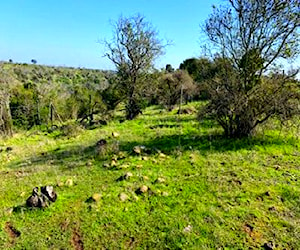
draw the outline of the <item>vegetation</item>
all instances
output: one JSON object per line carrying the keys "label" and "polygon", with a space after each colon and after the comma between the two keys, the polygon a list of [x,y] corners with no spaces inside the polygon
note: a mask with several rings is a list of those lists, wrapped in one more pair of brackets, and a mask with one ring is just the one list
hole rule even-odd
{"label": "vegetation", "polygon": [[268,0],[260,1],[256,0],[250,1],[230,0],[227,8],[214,8],[214,12],[206,22],[204,29],[207,36],[218,53],[217,60],[220,69],[216,76],[208,80],[207,89],[210,97],[210,101],[203,112],[212,116],[223,128],[227,136],[234,137],[242,137],[252,135],[257,126],[277,114],[285,120],[300,112],[298,103],[299,97],[299,82],[293,79],[297,72],[279,72],[276,66],[280,60],[295,58],[299,53],[299,37],[298,33],[300,25],[299,14],[299,1],[278,1]]}
{"label": "vegetation", "polygon": [[[0,248],[33,249],[58,248],[69,249],[81,246],[87,249],[100,248],[141,248],[170,249],[181,248],[187,249],[220,248],[240,249],[259,248],[267,244],[282,249],[296,249],[300,247],[299,230],[300,214],[299,205],[300,189],[298,184],[300,171],[299,142],[299,127],[292,126],[282,130],[276,120],[268,124],[256,137],[237,140],[222,138],[220,127],[209,120],[198,123],[193,115],[176,115],[175,111],[167,112],[155,106],[145,110],[138,119],[121,123],[117,120],[111,121],[108,126],[91,130],[80,131],[72,137],[68,136],[56,137],[54,132],[46,134],[33,130],[25,134],[18,134],[13,138],[1,142],[0,209]],[[42,185],[53,185],[58,195],[57,201],[43,210],[25,208],[25,202],[33,188]],[[144,184],[152,191],[140,196],[134,192]],[[108,140],[106,149],[96,146],[100,139]],[[133,151],[134,146],[144,145],[146,149],[139,154]],[[132,173],[132,178],[120,181],[115,181],[128,172]],[[95,202],[89,198],[98,193],[101,198]],[[112,133],[118,133],[120,137],[112,137]],[[11,229],[15,228],[15,235]]]}
{"label": "vegetation", "polygon": [[[32,64],[0,63],[0,249],[215,249],[300,249],[300,184],[300,127],[299,113],[300,85],[295,72],[281,72],[277,63],[281,59],[292,59],[298,54],[299,6],[298,1],[244,0],[229,0],[229,6],[216,8],[206,23],[205,31],[213,46],[213,57],[188,58],[176,70],[169,64],[162,70],[154,70],[153,63],[165,48],[156,30],[139,15],[127,18],[122,17],[115,23],[112,41],[106,41],[108,51],[106,55],[116,66],[116,71],[108,71],[40,66],[34,58]],[[197,102],[190,102],[194,99],[203,99]]]}
{"label": "vegetation", "polygon": [[164,45],[163,47],[162,41],[158,39],[158,33],[151,25],[145,21],[144,17],[139,15],[128,18],[120,17],[116,23],[114,29],[114,36],[112,41],[107,41],[106,43],[108,51],[106,55],[116,66],[120,87],[125,92],[126,104],[126,118],[130,120],[136,117],[141,111],[141,95],[145,82],[146,76],[152,68],[155,59],[162,54]]}

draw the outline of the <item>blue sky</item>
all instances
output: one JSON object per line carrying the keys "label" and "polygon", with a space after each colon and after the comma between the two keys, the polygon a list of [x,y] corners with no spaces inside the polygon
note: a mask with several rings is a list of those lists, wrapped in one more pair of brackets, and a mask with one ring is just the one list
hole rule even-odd
{"label": "blue sky", "polygon": [[113,65],[103,55],[105,51],[103,44],[98,42],[112,37],[111,21],[117,20],[120,15],[129,16],[139,13],[145,16],[146,20],[152,23],[159,33],[161,39],[172,40],[173,45],[166,48],[166,53],[156,63],[156,67],[161,68],[170,62],[176,69],[184,59],[201,55],[199,43],[200,35],[200,24],[210,15],[213,4],[218,4],[223,0],[192,0],[178,1],[144,0],[63,0],[2,0],[0,4],[0,60],[7,60],[11,59],[15,62],[25,62],[30,63],[31,59],[36,59],[39,64],[67,66],[106,69],[113,69]]}

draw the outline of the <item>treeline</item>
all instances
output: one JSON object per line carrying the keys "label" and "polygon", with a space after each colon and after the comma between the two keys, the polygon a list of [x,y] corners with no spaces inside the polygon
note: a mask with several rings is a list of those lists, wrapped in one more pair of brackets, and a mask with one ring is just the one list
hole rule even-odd
{"label": "treeline", "polygon": [[[112,71],[107,71],[77,68],[54,67],[37,65],[6,63],[4,62],[0,64],[1,94],[2,98],[1,107],[1,114],[2,133],[8,135],[12,133],[12,127],[19,129],[30,129],[34,126],[41,125],[51,126],[58,123],[63,123],[69,120],[73,120],[83,125],[88,126],[92,125],[98,122],[103,123],[111,118],[116,107],[123,102],[126,97],[124,91],[124,87],[117,74]],[[157,70],[147,74],[144,83],[139,85],[140,90],[139,93],[140,104],[142,109],[149,105],[158,104],[164,105],[166,108],[171,109],[178,103],[183,93],[183,100],[187,101],[196,98],[197,86],[192,77],[185,70],[175,70],[168,64],[165,70]]]}

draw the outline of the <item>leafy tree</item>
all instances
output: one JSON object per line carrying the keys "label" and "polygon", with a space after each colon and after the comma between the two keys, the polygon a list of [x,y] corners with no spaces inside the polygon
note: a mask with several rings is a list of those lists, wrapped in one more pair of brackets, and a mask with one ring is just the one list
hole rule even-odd
{"label": "leafy tree", "polygon": [[120,17],[118,21],[115,23],[114,30],[114,35],[111,41],[106,41],[107,51],[106,56],[113,62],[116,67],[118,76],[120,80],[120,87],[124,89],[126,94],[126,119],[134,119],[141,111],[141,99],[140,97],[142,89],[141,87],[146,76],[152,68],[155,59],[162,54],[164,46],[161,40],[159,40],[157,31],[140,15],[136,15],[128,18],[124,17]]}
{"label": "leafy tree", "polygon": [[193,81],[193,80],[186,71],[180,70],[176,70],[175,72],[169,73],[164,74],[160,79],[160,83],[158,87],[159,95],[158,94],[159,101],[160,103],[166,105],[171,110],[174,106],[176,104],[182,99],[188,100],[188,97],[194,92],[196,87]]}
{"label": "leafy tree", "polygon": [[213,47],[213,52],[218,53],[215,62],[218,66],[218,70],[214,76],[206,82],[206,89],[209,93],[210,99],[209,103],[201,113],[200,117],[207,114],[216,119],[223,128],[226,134],[231,137],[240,137],[252,135],[258,125],[263,123],[273,116],[278,115],[286,119],[300,112],[297,103],[299,97],[299,83],[294,78],[296,72],[279,73],[276,69],[278,62],[297,57],[299,53],[299,33],[300,19],[299,12],[300,2],[292,0],[287,1],[279,0],[229,0],[228,6],[218,8],[214,6],[212,14],[206,22],[204,30]]}

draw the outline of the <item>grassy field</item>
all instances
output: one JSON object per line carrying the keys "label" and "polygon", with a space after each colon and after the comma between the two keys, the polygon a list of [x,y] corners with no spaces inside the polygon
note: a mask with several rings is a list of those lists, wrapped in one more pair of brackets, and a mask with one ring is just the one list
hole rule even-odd
{"label": "grassy field", "polygon": [[[291,126],[282,130],[273,124],[268,125],[264,133],[260,132],[254,138],[237,140],[227,139],[221,136],[221,129],[210,121],[197,122],[195,118],[196,114],[178,116],[175,111],[169,112],[151,106],[137,120],[120,122],[116,119],[105,126],[91,130],[80,130],[71,126],[65,135],[58,131],[50,133],[33,131],[16,134],[13,138],[0,141],[0,243],[0,249],[177,249],[300,249],[300,151],[299,128]],[[53,185],[58,195],[57,201],[44,209],[27,209],[24,204],[35,186]],[[104,147],[95,144],[101,139],[105,139],[107,143]],[[143,186],[149,187],[146,193],[136,191]],[[117,181],[128,172],[133,175],[129,178]]]}

